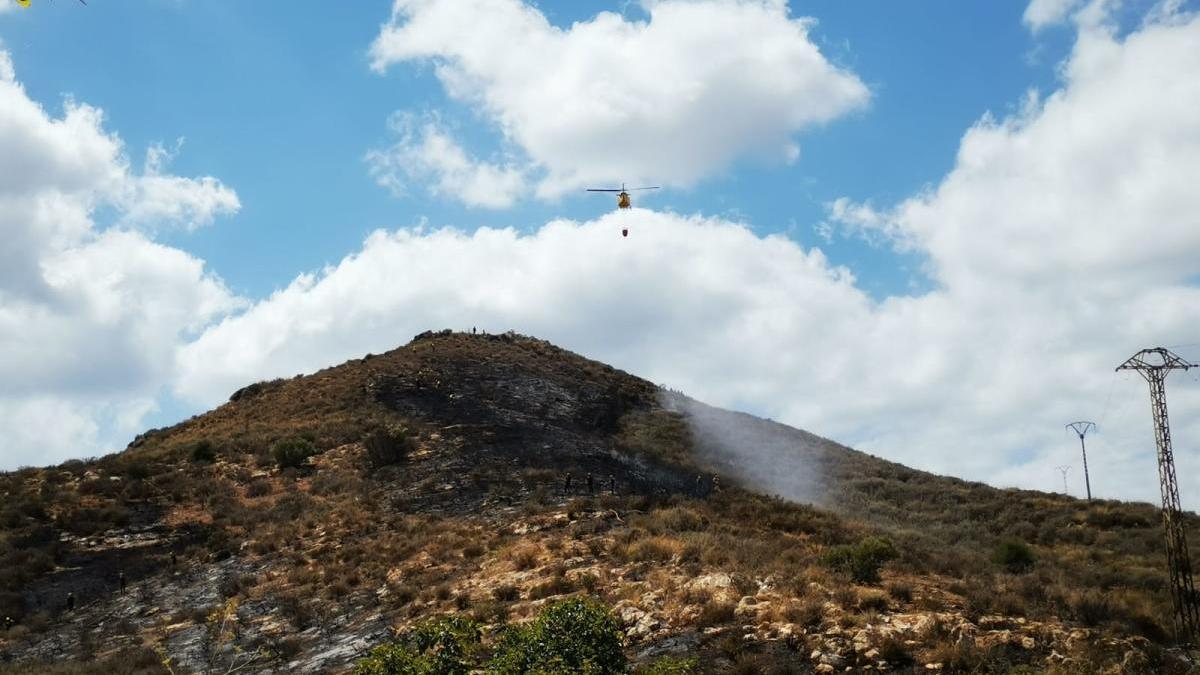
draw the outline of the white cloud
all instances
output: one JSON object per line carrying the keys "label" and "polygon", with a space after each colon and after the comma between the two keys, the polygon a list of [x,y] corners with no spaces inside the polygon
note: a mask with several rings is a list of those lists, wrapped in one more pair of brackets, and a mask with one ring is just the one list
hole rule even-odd
{"label": "white cloud", "polygon": [[1031,0],[1023,13],[1023,21],[1035,32],[1052,25],[1064,22],[1073,10],[1081,4],[1083,0]]}
{"label": "white cloud", "polygon": [[395,144],[383,150],[374,150],[368,153],[367,160],[372,175],[380,185],[398,195],[403,194],[411,182],[427,182],[432,193],[456,197],[470,207],[507,208],[515,202],[524,186],[525,179],[523,170],[511,163],[503,165],[477,161],[458,145],[434,116],[421,122],[408,113],[396,113],[388,124],[399,138]]}
{"label": "white cloud", "polygon": [[506,141],[527,155],[530,166],[543,174],[536,190],[541,197],[553,197],[589,183],[651,180],[684,187],[727,167],[733,161],[753,154],[793,162],[799,154],[792,136],[803,129],[829,121],[866,104],[870,94],[858,77],[831,64],[808,37],[811,20],[790,18],[784,0],[665,0],[643,3],[650,20],[638,23],[608,11],[564,30],[551,25],[538,10],[517,0],[396,0],[391,19],[371,47],[372,65],[381,72],[395,63],[429,61],[449,95],[475,107],[498,127]]}
{"label": "white cloud", "polygon": [[136,230],[98,227],[93,216],[101,207],[115,209],[119,222],[150,228],[178,224],[191,227],[238,208],[237,195],[214,178],[188,179],[164,174],[161,149],[153,149],[144,174],[131,171],[119,137],[104,130],[102,113],[93,107],[68,101],[61,117],[54,117],[28,96],[16,78],[8,52],[0,51],[0,230],[0,355],[0,467],[47,463],[75,456],[97,454],[127,440],[171,373],[178,341],[238,304],[218,279],[204,271],[203,262],[181,251],[152,242]]}
{"label": "white cloud", "polygon": [[[1073,490],[1082,492],[1076,439],[1061,430],[1066,422],[1091,416],[1102,428],[1089,442],[1093,486],[1098,494],[1156,500],[1158,491],[1145,383],[1112,369],[1142,346],[1196,341],[1194,320],[1200,305],[1200,196],[1192,178],[1200,173],[1200,84],[1200,20],[1175,17],[1118,39],[1095,24],[1084,27],[1064,71],[1063,87],[1043,100],[1031,96],[1021,113],[1000,121],[987,116],[965,133],[955,167],[940,184],[890,209],[867,208],[847,201],[831,209],[831,219],[899,241],[925,257],[937,288],[922,295],[871,301],[847,271],[782,236],[760,237],[734,222],[633,209],[584,223],[556,221],[525,237],[511,230],[378,232],[335,267],[300,277],[286,289],[212,328],[180,352],[177,394],[213,404],[253,378],[289,375],[391,347],[426,328],[475,326],[532,333],[718,404],[744,407],[915,466],[1003,484],[1058,490],[1057,464],[1074,464]],[[1199,487],[1200,389],[1189,375],[1169,383],[1183,496],[1193,508]],[[537,24],[537,14],[527,11],[505,18]]]}
{"label": "white cloud", "polygon": [[186,178],[162,173],[182,146],[183,138],[177,141],[174,151],[167,151],[160,143],[147,149],[143,174],[128,182],[126,191],[120,198],[119,203],[124,211],[123,223],[136,226],[159,225],[181,225],[190,230],[210,224],[216,215],[232,213],[240,209],[240,202],[235,192],[213,177]]}

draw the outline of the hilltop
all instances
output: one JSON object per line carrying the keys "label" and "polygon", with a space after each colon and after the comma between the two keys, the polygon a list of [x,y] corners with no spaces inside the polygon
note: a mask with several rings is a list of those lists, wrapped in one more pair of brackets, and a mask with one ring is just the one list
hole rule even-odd
{"label": "hilltop", "polygon": [[528,336],[424,333],[400,348],[295,378],[250,384],[208,414],[140,435],[123,453],[0,475],[0,616],[13,617],[11,628],[0,627],[0,673],[345,671],[371,648],[435,615],[469,616],[484,626],[485,644],[505,625],[519,623],[566,596],[587,596],[605,602],[623,628],[627,657],[643,668],[665,655],[698,656],[697,672],[1185,672],[1185,657],[1174,649],[1157,508],[994,487],[918,472],[778,423],[719,409]]}

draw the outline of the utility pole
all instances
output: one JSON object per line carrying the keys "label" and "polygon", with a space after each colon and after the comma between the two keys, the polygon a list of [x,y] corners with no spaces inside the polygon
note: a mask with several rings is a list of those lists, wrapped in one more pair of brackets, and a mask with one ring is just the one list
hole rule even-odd
{"label": "utility pole", "polygon": [[1060,465],[1055,467],[1062,475],[1063,482],[1064,488],[1064,496],[1069,494],[1067,478],[1067,473],[1071,467],[1068,465]]}
{"label": "utility pole", "polygon": [[1169,427],[1164,384],[1166,376],[1173,370],[1197,367],[1162,347],[1142,350],[1119,366],[1116,370],[1136,370],[1149,382],[1156,440],[1167,558],[1175,616],[1177,639],[1182,643],[1188,643],[1200,636],[1200,603],[1194,587],[1186,537],[1184,530]]}
{"label": "utility pole", "polygon": [[1087,500],[1090,502],[1092,498],[1090,488],[1090,484],[1084,439],[1089,430],[1094,430],[1096,427],[1094,423],[1089,421],[1077,421],[1066,425],[1066,428],[1072,429],[1079,437],[1081,444],[1081,448],[1083,455],[1083,465],[1085,476],[1085,481]]}

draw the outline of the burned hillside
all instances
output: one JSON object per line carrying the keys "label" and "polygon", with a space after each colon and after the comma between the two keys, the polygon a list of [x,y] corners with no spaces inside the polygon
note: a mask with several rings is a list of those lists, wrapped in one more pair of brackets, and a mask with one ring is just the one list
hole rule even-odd
{"label": "burned hillside", "polygon": [[531,337],[443,332],[422,334],[403,347],[304,376],[249,385],[213,411],[141,436],[124,451],[104,458],[0,475],[0,611],[12,624],[0,633],[0,672],[335,672],[348,670],[374,646],[432,616],[467,616],[483,627],[485,649],[506,625],[518,624],[564,597],[585,596],[604,602],[623,625],[626,654],[641,668],[665,656],[694,659],[693,672],[830,672],[837,670],[995,672],[1011,669],[1160,672],[1186,667],[1173,647],[1156,510],[1151,507],[995,488],[914,471],[774,422],[713,408]]}

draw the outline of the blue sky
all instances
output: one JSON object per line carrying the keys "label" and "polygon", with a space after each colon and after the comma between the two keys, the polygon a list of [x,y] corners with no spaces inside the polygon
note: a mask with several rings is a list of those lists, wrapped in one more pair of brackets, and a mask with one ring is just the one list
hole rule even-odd
{"label": "blue sky", "polygon": [[[241,4],[134,0],[80,6],[65,1],[6,16],[0,33],[32,97],[53,106],[64,93],[102,108],[134,156],[153,143],[187,139],[171,168],[180,175],[213,174],[238,190],[243,206],[237,216],[200,231],[162,238],[205,259],[236,292],[258,297],[286,284],[297,273],[337,261],[374,229],[409,225],[421,219],[471,229],[483,225],[529,228],[555,217],[590,218],[611,206],[600,198],[579,192],[550,203],[528,202],[500,212],[469,207],[416,190],[400,200],[370,180],[362,156],[386,139],[385,118],[396,109],[439,110],[462,126],[462,133],[484,149],[497,145],[495,129],[446,95],[427,65],[404,66],[381,75],[368,68],[367,48],[388,14],[388,3]],[[1013,3],[958,3],[943,1],[911,6],[883,3],[869,9],[845,2],[792,3],[793,15],[817,17],[812,37],[832,61],[853,70],[873,91],[870,107],[798,137],[803,160],[789,166],[746,159],[691,188],[654,195],[649,203],[683,212],[723,213],[748,222],[759,232],[783,232],[807,244],[820,243],[833,261],[850,266],[876,296],[907,291],[914,263],[855,239],[818,242],[812,229],[825,218],[824,204],[840,196],[893,203],[949,171],[961,133],[985,111],[1008,112],[1026,89],[1053,86],[1056,66],[1069,46],[1064,29],[1033,36],[1021,24],[1022,7]],[[623,2],[540,2],[548,19],[561,28],[605,10],[644,20],[642,8]]]}
{"label": "blue sky", "polygon": [[[1156,484],[1118,485],[1103,476],[1154,472],[1141,384],[1110,370],[1142,346],[1173,345],[1200,359],[1196,330],[1200,195],[1189,184],[1200,146],[1194,61],[1200,52],[1195,2],[1036,0],[1030,3],[879,3],[686,0],[521,3],[517,0],[403,0],[393,3],[224,3],[160,0],[37,2],[30,9],[0,9],[0,66],[12,65],[0,111],[0,168],[31,177],[0,179],[13,272],[0,278],[0,346],[11,356],[0,392],[0,468],[118,450],[135,432],[208,409],[247,381],[304,372],[398,345],[427,327],[476,325],[532,333],[718,404],[766,415],[917,467],[1001,484],[1057,489],[1056,466],[1076,460],[1060,425],[1075,418],[1104,418],[1092,483],[1100,494],[1153,500]],[[1200,387],[1190,373],[1179,377],[1178,411],[1181,464],[1200,470]],[[582,187],[624,180],[662,183],[627,214]],[[51,422],[54,434],[30,433],[30,419]],[[608,236],[632,225],[628,241]]]}

